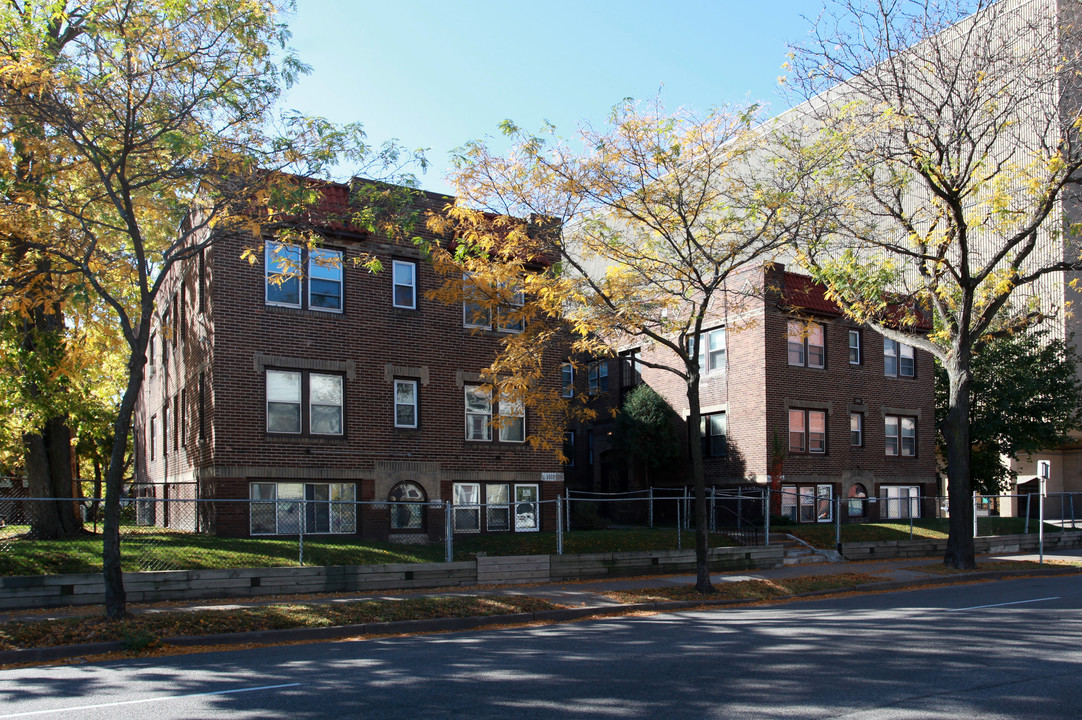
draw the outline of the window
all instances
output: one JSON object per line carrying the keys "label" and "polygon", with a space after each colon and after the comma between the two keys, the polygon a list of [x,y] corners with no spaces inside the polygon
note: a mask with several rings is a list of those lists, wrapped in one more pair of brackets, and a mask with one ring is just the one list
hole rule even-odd
{"label": "window", "polygon": [[198,308],[200,313],[205,312],[206,304],[206,248],[201,248],[199,253],[198,270],[198,280],[199,284],[198,291]]}
{"label": "window", "polygon": [[570,363],[563,363],[561,367],[561,373],[562,397],[566,398],[570,398],[574,397],[574,366]]}
{"label": "window", "polygon": [[889,456],[897,456],[912,457],[916,455],[916,419],[911,417],[903,417],[886,415],[885,420],[885,454]]}
{"label": "window", "polygon": [[170,316],[167,309],[162,316],[161,325],[161,354],[163,369],[168,366],[169,352],[169,337],[171,333]]}
{"label": "window", "polygon": [[162,410],[162,454],[164,458],[168,455],[169,420],[169,402],[167,398]]}
{"label": "window", "polygon": [[491,314],[488,304],[489,298],[473,283],[471,275],[467,274],[463,276],[464,289],[463,318],[464,327],[489,329],[492,323]]}
{"label": "window", "polygon": [[180,444],[183,447],[187,447],[187,395],[186,388],[183,388],[180,393],[179,406]]}
{"label": "window", "polygon": [[636,348],[619,353],[620,381],[621,389],[627,390],[641,384],[640,356],[640,350]]}
{"label": "window", "polygon": [[486,494],[486,526],[489,531],[510,531],[510,486],[506,484],[487,484],[485,488]]}
{"label": "window", "polygon": [[826,412],[813,410],[789,410],[789,449],[791,453],[799,453],[824,454],[826,450]]}
{"label": "window", "polygon": [[848,505],[847,509],[849,517],[854,518],[863,517],[865,514],[865,503],[867,496],[867,492],[864,486],[860,483],[855,483],[850,487],[848,495]]}
{"label": "window", "polygon": [[701,332],[702,345],[696,354],[694,337],[688,339],[688,355],[693,357],[697,355],[700,374],[706,374],[718,372],[723,372],[726,368],[726,341],[725,328],[718,328],[711,330],[706,330]]}
{"label": "window", "polygon": [[198,424],[199,422],[198,436],[200,440],[205,440],[206,436],[205,427],[205,408],[206,396],[205,373],[200,373],[199,377],[198,396]]}
{"label": "window", "polygon": [[515,528],[516,532],[535,531],[539,530],[539,494],[537,485],[515,485]]}
{"label": "window", "polygon": [[848,333],[849,363],[853,365],[857,365],[861,364],[861,359],[862,355],[861,350],[862,344],[861,331],[854,329],[850,329]]}
{"label": "window", "polygon": [[920,508],[920,488],[916,486],[886,486],[881,488],[883,509],[882,514],[885,519],[900,519],[917,518],[921,517]]}
{"label": "window", "polygon": [[885,375],[891,377],[915,377],[915,352],[912,346],[884,338],[884,367]]}
{"label": "window", "polygon": [[568,467],[574,467],[575,463],[575,439],[576,435],[574,431],[568,431],[563,433],[563,442],[562,453],[565,459],[564,464]]}
{"label": "window", "polygon": [[343,274],[342,255],[340,251],[321,248],[314,248],[309,251],[308,275],[309,285],[309,307],[312,309],[342,311],[343,281]]}
{"label": "window", "polygon": [[501,399],[498,408],[500,419],[500,442],[525,442],[525,408],[521,401],[505,399]]}
{"label": "window", "polygon": [[851,412],[850,417],[851,446],[855,447],[859,447],[863,446],[863,413],[857,412]]}
{"label": "window", "polygon": [[700,431],[703,457],[723,457],[727,455],[727,430],[726,413],[720,412],[701,416]]}
{"label": "window", "polygon": [[406,530],[423,531],[425,526],[425,509],[426,497],[422,488],[414,482],[401,482],[393,488],[388,496],[390,507],[390,525],[392,530]]}
{"label": "window", "polygon": [[589,364],[588,383],[589,393],[593,395],[608,391],[608,364],[607,360],[597,360]]}
{"label": "window", "polygon": [[416,309],[416,274],[417,266],[414,262],[394,260],[392,264],[393,288],[393,307],[412,309]]}
{"label": "window", "polygon": [[453,483],[453,520],[455,532],[480,532],[480,485],[476,483]]}
{"label": "window", "polygon": [[187,298],[186,285],[182,282],[180,289],[180,303],[178,319],[178,329],[181,343],[185,343],[187,339],[186,337],[187,317]]}
{"label": "window", "polygon": [[465,390],[465,439],[486,441],[491,439],[491,396],[488,390],[478,386],[466,385]]}
{"label": "window", "polygon": [[[507,285],[500,285],[501,308],[498,312],[498,330],[505,332],[519,332],[523,330],[524,324],[521,314],[521,309],[524,305],[524,294],[521,288],[513,288]],[[518,319],[509,319],[516,315]]]}
{"label": "window", "polygon": [[314,248],[307,251],[307,294],[302,294],[302,248],[297,245],[268,241],[265,246],[265,301],[267,305],[300,308],[305,306],[309,309],[324,311],[341,311],[343,307],[343,267],[341,251],[322,248]]}
{"label": "window", "polygon": [[149,437],[148,441],[149,455],[149,461],[155,461],[155,449],[157,440],[156,429],[156,416],[152,416],[149,421]]}
{"label": "window", "polygon": [[418,428],[418,381],[412,380],[395,379],[394,383],[395,397],[395,427],[404,428]]}
{"label": "window", "polygon": [[826,484],[816,485],[782,485],[781,509],[782,515],[795,522],[805,523],[816,522],[833,522],[833,486]]}
{"label": "window", "polygon": [[588,465],[593,466],[594,464],[594,434],[593,430],[586,430],[587,438],[587,447]]}
{"label": "window", "polygon": [[825,368],[825,334],[824,325],[817,323],[805,323],[800,321],[790,320],[788,324],[788,364],[795,366],[804,366],[812,368]]}
{"label": "window", "polygon": [[179,451],[180,420],[180,398],[174,394],[173,401],[173,448],[174,452]]}
{"label": "window", "polygon": [[[341,435],[343,431],[343,380],[341,376],[296,371],[266,370],[267,432],[287,434]],[[307,405],[301,401],[306,392],[308,397]],[[301,412],[306,405],[307,415]]]}
{"label": "window", "polygon": [[273,483],[257,482],[250,485],[251,508],[250,517],[250,530],[252,535],[281,534],[351,534],[356,532],[356,485],[347,483]]}
{"label": "window", "polygon": [[301,266],[301,250],[299,246],[269,241],[265,244],[265,302],[269,305],[279,305],[293,307],[301,307],[300,279],[299,274]]}

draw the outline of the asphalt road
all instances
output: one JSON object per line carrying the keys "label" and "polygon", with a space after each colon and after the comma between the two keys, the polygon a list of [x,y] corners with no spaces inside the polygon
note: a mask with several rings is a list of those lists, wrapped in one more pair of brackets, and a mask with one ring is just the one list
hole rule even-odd
{"label": "asphalt road", "polygon": [[89,665],[0,671],[0,718],[108,719],[241,718],[637,718],[1024,718],[1028,720],[1082,717],[1082,576],[1069,576],[948,587],[763,607],[610,619],[570,624],[429,636],[279,647]]}

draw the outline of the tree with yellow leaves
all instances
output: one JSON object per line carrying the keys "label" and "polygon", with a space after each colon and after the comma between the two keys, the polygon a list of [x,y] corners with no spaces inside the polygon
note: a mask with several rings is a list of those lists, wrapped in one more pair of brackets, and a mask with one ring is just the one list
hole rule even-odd
{"label": "tree with yellow leaves", "polygon": [[[503,352],[488,373],[498,391],[546,408],[543,414],[562,422],[556,398],[542,397],[542,349],[573,334],[572,352],[596,356],[613,355],[619,347],[633,344],[642,348],[642,365],[676,375],[686,388],[689,431],[696,432],[700,422],[700,341],[704,325],[745,289],[726,286],[739,271],[769,259],[783,236],[798,231],[804,218],[784,202],[785,188],[773,181],[771,169],[754,162],[756,108],[714,110],[702,116],[686,111],[667,113],[658,101],[646,105],[626,101],[615,107],[605,128],[583,127],[577,144],[559,138],[551,128],[535,136],[508,122],[501,128],[513,145],[506,154],[496,153],[484,142],[472,142],[462,150],[453,180],[458,200],[433,226],[454,239],[453,247],[433,250],[433,258],[451,279],[441,293],[445,299],[464,298],[468,307],[505,313],[508,323],[523,323],[522,332],[506,335]],[[696,502],[697,590],[712,592],[708,567],[704,466],[700,443],[689,443]],[[521,290],[526,303],[515,300]]]}
{"label": "tree with yellow leaves", "polygon": [[[994,339],[1026,330],[1067,310],[1074,289],[1068,273],[1081,270],[1077,237],[1078,187],[1082,179],[1080,95],[1082,60],[1077,4],[1043,0],[1026,3],[938,0],[838,0],[820,17],[808,45],[796,48],[789,81],[806,101],[778,123],[793,176],[805,178],[798,201],[817,207],[823,224],[796,239],[804,263],[851,317],[893,340],[925,350],[940,363],[948,380],[947,412],[938,429],[944,438],[949,484],[950,534],[944,563],[957,568],[974,568],[970,422],[974,355]],[[917,331],[921,314],[934,322],[931,334]]]}
{"label": "tree with yellow leaves", "polygon": [[39,307],[55,314],[72,297],[87,296],[111,311],[113,324],[127,348],[126,377],[117,415],[105,485],[103,552],[107,615],[115,618],[125,613],[119,542],[119,507],[132,412],[140,390],[154,303],[171,267],[196,256],[220,235],[241,230],[259,239],[281,222],[302,233],[307,210],[319,197],[319,186],[304,179],[323,176],[341,161],[373,174],[395,174],[403,157],[398,146],[369,147],[359,126],[336,127],[323,120],[275,110],[282,91],[304,68],[291,53],[283,13],[292,4],[284,0],[11,0],[0,5],[0,128],[0,237],[5,243],[5,285],[19,291],[6,294],[8,312],[25,313]]}

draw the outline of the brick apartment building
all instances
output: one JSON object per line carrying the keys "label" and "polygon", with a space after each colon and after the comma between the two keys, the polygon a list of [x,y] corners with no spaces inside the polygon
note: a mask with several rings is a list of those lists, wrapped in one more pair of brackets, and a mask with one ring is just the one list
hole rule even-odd
{"label": "brick apartment building", "polygon": [[[755,270],[754,286],[767,288],[756,300],[741,299],[739,311],[720,309],[702,333],[700,401],[703,418],[697,440],[703,444],[707,483],[716,487],[762,486],[768,483],[776,446],[784,449],[781,513],[803,523],[832,519],[832,508],[822,500],[842,497],[846,518],[920,516],[921,505],[911,498],[936,494],[934,427],[933,364],[931,356],[850,323],[812,280],[774,263]],[[626,393],[642,381],[654,388],[684,420],[679,430],[686,440],[688,410],[684,382],[669,372],[636,364],[638,357],[649,361],[652,350],[628,346],[617,357],[593,362],[574,378],[575,392],[593,393],[601,421],[570,430],[566,443],[572,459],[566,471],[568,488],[604,492],[640,489],[646,485],[622,466],[611,444],[612,422],[604,409],[621,404]],[[650,478],[653,486],[690,483],[690,470],[675,468],[665,477]]]}
{"label": "brick apartment building", "polygon": [[[306,534],[362,535],[371,538],[442,537],[443,514],[419,503],[453,501],[455,532],[535,531],[554,528],[555,507],[540,504],[563,491],[562,470],[553,454],[532,450],[523,440],[532,421],[531,413],[488,396],[480,387],[480,371],[490,363],[508,329],[495,324],[482,327],[462,309],[425,299],[442,281],[415,247],[337,224],[324,230],[322,248],[310,249],[266,240],[262,263],[251,264],[241,253],[262,244],[258,237],[219,237],[199,256],[175,268],[163,289],[154,322],[143,391],[134,419],[137,493],[144,498],[262,501],[207,504],[198,516],[182,504],[144,503],[144,523],[242,536],[298,533],[303,509]],[[441,210],[452,198],[419,192],[415,201],[420,211]],[[328,183],[324,192],[328,204],[347,205],[349,186]],[[363,252],[379,258],[384,269],[376,275],[351,263]],[[303,276],[282,279],[281,273],[290,263],[303,268]],[[502,414],[512,421],[495,429],[489,420]],[[390,505],[333,504],[352,500],[395,503]],[[553,356],[553,384],[558,383],[559,358]],[[477,503],[493,503],[482,512]]]}

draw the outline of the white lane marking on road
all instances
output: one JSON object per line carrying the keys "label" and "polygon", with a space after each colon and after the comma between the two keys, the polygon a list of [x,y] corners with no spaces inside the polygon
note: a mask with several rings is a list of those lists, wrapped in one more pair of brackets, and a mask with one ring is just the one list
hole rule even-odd
{"label": "white lane marking on road", "polygon": [[174,696],[164,696],[151,698],[72,707],[65,707],[4,715],[0,716],[0,720],[48,714],[94,709],[181,699],[199,697],[230,694],[295,687],[303,683],[289,683],[284,684],[206,692]]}
{"label": "white lane marking on road", "polygon": [[946,612],[955,612],[989,608],[1006,606],[1039,602],[1060,599],[1057,595],[1054,597],[1050,597],[1026,600],[993,604],[958,608],[947,609]]}

